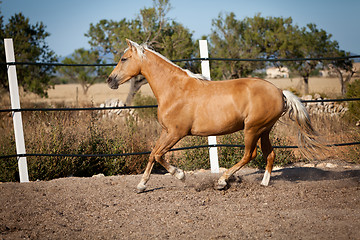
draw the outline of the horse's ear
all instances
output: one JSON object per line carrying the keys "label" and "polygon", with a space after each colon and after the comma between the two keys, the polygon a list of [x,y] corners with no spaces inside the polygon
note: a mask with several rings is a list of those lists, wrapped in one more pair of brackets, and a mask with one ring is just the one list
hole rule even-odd
{"label": "horse's ear", "polygon": [[127,44],[129,48],[132,48],[133,45],[131,40],[127,39],[126,40]]}
{"label": "horse's ear", "polygon": [[131,49],[133,51],[137,52],[141,57],[144,52],[144,47],[139,45],[135,42],[132,41],[128,39],[126,39],[127,44],[130,50]]}

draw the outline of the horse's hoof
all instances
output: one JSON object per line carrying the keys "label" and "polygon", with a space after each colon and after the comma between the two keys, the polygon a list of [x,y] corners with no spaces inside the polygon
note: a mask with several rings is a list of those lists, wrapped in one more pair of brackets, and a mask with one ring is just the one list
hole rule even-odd
{"label": "horse's hoof", "polygon": [[174,172],[174,176],[178,179],[182,181],[185,181],[185,175],[184,171],[180,169],[176,169],[175,174]]}
{"label": "horse's hoof", "polygon": [[227,184],[225,180],[221,179],[219,179],[216,186],[214,187],[218,190],[224,190],[226,188]]}
{"label": "horse's hoof", "polygon": [[267,171],[266,170],[263,178],[263,179],[261,183],[261,185],[266,187],[267,186],[269,185],[270,177],[270,173]]}
{"label": "horse's hoof", "polygon": [[137,186],[137,188],[136,192],[139,193],[143,193],[145,191],[146,187],[143,183],[139,183]]}

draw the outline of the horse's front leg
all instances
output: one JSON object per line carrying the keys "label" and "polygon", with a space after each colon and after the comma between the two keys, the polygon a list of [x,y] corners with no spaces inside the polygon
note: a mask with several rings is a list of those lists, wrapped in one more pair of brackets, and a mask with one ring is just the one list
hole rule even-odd
{"label": "horse's front leg", "polygon": [[138,194],[142,192],[146,189],[146,184],[148,181],[154,164],[154,160],[160,163],[169,173],[173,175],[180,180],[184,180],[185,176],[184,172],[180,169],[173,166],[164,160],[163,160],[162,156],[172,148],[182,137],[177,134],[171,134],[164,130],[163,130],[160,137],[150,155],[149,161],[145,171],[140,182],[137,187]]}
{"label": "horse's front leg", "polygon": [[147,166],[140,182],[137,186],[137,192],[139,193],[143,192],[146,188],[146,184],[150,178],[150,176],[154,163],[155,158],[154,157],[152,153],[151,152],[150,157]]}

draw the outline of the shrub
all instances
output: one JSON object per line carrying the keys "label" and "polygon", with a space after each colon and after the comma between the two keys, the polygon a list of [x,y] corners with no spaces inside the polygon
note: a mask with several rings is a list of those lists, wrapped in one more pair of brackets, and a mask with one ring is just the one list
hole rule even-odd
{"label": "shrub", "polygon": [[[140,91],[138,92],[137,92],[133,100],[134,106],[140,106],[157,105],[157,99],[151,96],[146,96],[141,94],[141,91]],[[136,111],[139,117],[144,120],[145,119],[153,119],[151,120],[157,119],[157,108],[137,108]]]}
{"label": "shrub", "polygon": [[[202,168],[206,169],[210,168],[209,155],[209,148],[200,148],[198,149],[194,149],[184,150],[176,154],[172,154],[171,158],[171,162],[184,169],[185,170],[194,170]],[[223,146],[225,147],[218,147],[219,167],[230,168],[240,161],[244,153],[244,147],[231,147]],[[275,149],[276,157],[274,164],[278,166],[284,166],[299,160],[294,154],[292,150],[279,148],[281,149]],[[242,131],[235,133],[217,137],[218,144],[229,145],[239,145],[244,144],[244,135]],[[187,137],[180,142],[180,147],[188,147],[200,145],[207,145],[208,143],[206,137]],[[247,166],[263,169],[265,168],[267,162],[263,157],[260,148],[257,148],[257,157],[251,161]],[[270,141],[276,146],[289,145],[289,143],[283,139],[276,137],[272,134]]]}
{"label": "shrub", "polygon": [[[180,151],[176,153],[172,154],[170,161],[174,163],[179,167],[185,170],[206,169],[210,168],[209,157],[209,153],[208,148],[198,148],[194,149],[191,149]],[[207,145],[207,138],[203,137],[193,136],[189,136],[181,140],[178,147],[190,147],[202,145]]]}
{"label": "shrub", "polygon": [[[149,151],[150,147],[148,144],[147,137],[151,136],[153,132],[147,133],[140,130],[140,126],[130,115],[125,122],[98,117],[95,112],[32,112],[23,115],[25,140],[27,153],[68,154],[114,154],[136,152],[144,152]],[[28,167],[30,180],[48,180],[61,177],[76,176],[82,177],[102,173],[106,175],[139,173],[144,169],[149,155],[137,155],[128,157],[27,157]],[[18,180],[17,162],[15,158],[9,158],[0,160],[0,181],[14,181]],[[6,132],[4,137],[0,141],[0,147],[2,155],[7,155],[16,154],[13,133],[7,125],[7,127],[1,126]]]}
{"label": "shrub", "polygon": [[[347,116],[350,120],[355,121],[359,121],[360,119],[360,101],[350,101],[348,107],[349,105],[349,110],[347,114]],[[351,98],[360,98],[360,80],[358,79],[352,83],[348,85],[348,89],[346,95],[346,97]]]}

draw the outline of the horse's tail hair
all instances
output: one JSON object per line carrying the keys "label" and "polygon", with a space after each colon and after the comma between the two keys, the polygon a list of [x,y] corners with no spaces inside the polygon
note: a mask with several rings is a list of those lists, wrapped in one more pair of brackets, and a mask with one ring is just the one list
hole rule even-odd
{"label": "horse's tail hair", "polygon": [[283,93],[285,100],[285,112],[289,112],[289,118],[294,121],[297,125],[299,129],[298,138],[298,143],[300,152],[308,159],[316,157],[315,153],[319,153],[326,149],[326,147],[319,139],[319,135],[312,125],[308,112],[305,107],[301,102],[299,98],[289,91],[285,90]]}

